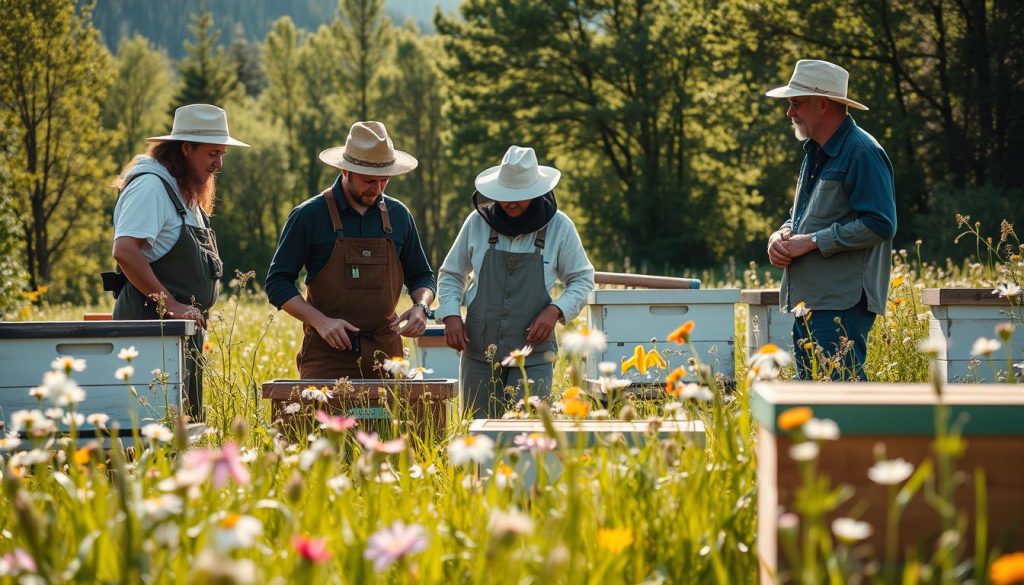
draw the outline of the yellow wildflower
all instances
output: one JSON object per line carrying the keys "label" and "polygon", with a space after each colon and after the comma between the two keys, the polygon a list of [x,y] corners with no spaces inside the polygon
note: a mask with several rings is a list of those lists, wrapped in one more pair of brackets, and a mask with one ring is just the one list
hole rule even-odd
{"label": "yellow wildflower", "polygon": [[1024,581],[1024,552],[1017,552],[1004,555],[993,562],[990,568],[990,577],[995,585],[1009,585],[1018,584]]}
{"label": "yellow wildflower", "polygon": [[665,390],[667,395],[675,397],[678,397],[682,389],[676,382],[685,377],[686,373],[685,369],[682,367],[678,367],[670,373],[666,379],[666,383]]}
{"label": "yellow wildflower", "polygon": [[695,326],[694,321],[689,320],[667,335],[667,341],[673,341],[679,344],[684,344],[689,341],[690,335]]}
{"label": "yellow wildflower", "polygon": [[85,448],[76,449],[73,455],[73,462],[79,466],[84,466],[88,464],[91,458],[90,453],[90,449],[87,447]]}
{"label": "yellow wildflower", "polygon": [[598,530],[597,540],[599,547],[608,551],[614,554],[618,554],[634,542],[632,528],[626,528],[602,528]]}
{"label": "yellow wildflower", "polygon": [[893,279],[891,283],[891,288],[895,289],[901,285],[904,281],[906,275],[900,274]]}
{"label": "yellow wildflower", "polygon": [[802,426],[813,417],[813,411],[807,407],[798,407],[787,409],[778,416],[777,424],[780,430],[788,431],[798,428]]}
{"label": "yellow wildflower", "polygon": [[579,419],[586,418],[590,410],[590,405],[588,401],[577,399],[576,399],[566,401],[563,403],[565,414],[572,418]]}
{"label": "yellow wildflower", "polygon": [[582,391],[580,387],[576,386],[572,386],[565,391],[563,395],[563,401],[566,401],[576,399],[581,395]]}

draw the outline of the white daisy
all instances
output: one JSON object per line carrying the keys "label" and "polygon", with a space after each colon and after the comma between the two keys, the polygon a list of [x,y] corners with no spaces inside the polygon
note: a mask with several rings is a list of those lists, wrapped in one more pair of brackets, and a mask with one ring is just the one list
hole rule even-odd
{"label": "white daisy", "polygon": [[895,460],[881,461],[875,463],[868,471],[869,478],[876,483],[883,485],[893,485],[901,483],[910,477],[914,470],[914,465],[901,458]]}
{"label": "white daisy", "polygon": [[872,527],[866,522],[860,521],[850,518],[836,518],[832,523],[832,530],[838,539],[844,542],[851,544],[868,538],[872,533]]}
{"label": "white daisy", "polygon": [[451,441],[448,447],[448,452],[451,459],[451,463],[456,466],[460,466],[469,463],[483,464],[494,457],[494,441],[485,435],[467,435],[455,439]]}

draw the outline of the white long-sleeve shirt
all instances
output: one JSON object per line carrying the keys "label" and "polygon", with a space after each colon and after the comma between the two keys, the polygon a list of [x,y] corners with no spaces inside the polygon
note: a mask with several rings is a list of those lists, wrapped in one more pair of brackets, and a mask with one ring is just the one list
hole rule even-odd
{"label": "white long-sleeve shirt", "polygon": [[[548,225],[542,255],[544,266],[545,285],[549,292],[558,281],[564,285],[564,292],[551,302],[559,308],[567,322],[576,317],[585,305],[589,294],[595,288],[594,269],[587,256],[572,219],[558,210]],[[435,313],[436,320],[441,323],[446,316],[461,315],[461,306],[471,304],[477,292],[477,283],[472,275],[479,274],[485,254],[489,247],[490,225],[474,210],[466,219],[456,239],[439,270],[438,287],[439,306]],[[530,253],[534,251],[535,232],[512,238],[499,234],[495,249],[517,253]]]}

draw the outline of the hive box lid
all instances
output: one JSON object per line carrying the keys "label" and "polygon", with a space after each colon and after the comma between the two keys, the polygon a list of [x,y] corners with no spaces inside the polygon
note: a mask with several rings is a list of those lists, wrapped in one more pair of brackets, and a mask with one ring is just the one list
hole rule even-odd
{"label": "hive box lid", "polygon": [[[935,407],[938,401],[933,384],[923,384],[782,382],[778,383],[756,383],[752,389],[751,402],[752,413],[762,427],[774,433],[778,415],[789,408],[805,406],[812,408],[815,418],[835,420],[843,435],[935,435]],[[943,387],[943,401],[951,407],[951,423],[964,419],[963,436],[1021,436],[1024,432],[1024,387],[1017,385],[995,384],[948,384]]]}
{"label": "hive box lid", "polygon": [[694,290],[680,289],[649,290],[641,289],[598,289],[591,292],[588,298],[588,303],[592,305],[637,304],[649,305],[664,304],[678,305],[683,304],[729,304],[739,302],[740,289],[698,289]]}
{"label": "hive box lid", "polygon": [[110,338],[129,337],[156,337],[165,336],[182,337],[195,335],[197,325],[191,320],[131,320],[129,321],[46,321],[6,322],[0,323],[0,339],[78,338],[106,337]]}

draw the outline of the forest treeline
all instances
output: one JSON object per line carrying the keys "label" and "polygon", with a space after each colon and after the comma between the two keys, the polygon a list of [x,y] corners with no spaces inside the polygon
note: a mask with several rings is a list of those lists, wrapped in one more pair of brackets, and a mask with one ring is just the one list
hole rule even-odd
{"label": "forest treeline", "polygon": [[[144,137],[166,132],[176,106],[203,101],[227,108],[232,132],[254,148],[229,152],[219,182],[214,222],[227,268],[264,274],[289,209],[328,185],[334,176],[316,157],[321,149],[342,143],[351,123],[362,118],[385,121],[398,147],[419,157],[420,167],[388,188],[411,207],[432,262],[437,267],[470,207],[475,174],[498,161],[509,144],[534,145],[542,161],[563,170],[558,204],[573,217],[597,267],[673,274],[734,260],[765,262],[766,237],[788,213],[802,150],[789,129],[784,102],[763,97],[764,91],[786,82],[797,58],[821,58],[839,63],[851,72],[850,96],[872,107],[855,118],[883,144],[895,165],[900,247],[922,238],[927,259],[955,255],[953,213],[962,212],[993,226],[1020,217],[1024,178],[1017,168],[1024,156],[1024,3],[1011,0],[560,0],[463,0],[456,13],[436,15],[431,35],[389,18],[382,0],[301,1],[303,21],[270,12],[281,3],[204,0],[195,11],[165,13],[168,3],[138,2],[168,25],[188,20],[180,59],[171,59],[156,40],[135,34],[108,50],[100,34],[119,26],[109,9],[100,23],[92,5],[66,0],[0,0],[0,236],[0,304],[10,303],[11,291],[48,289],[49,298],[84,301],[101,295],[97,273],[110,267],[110,215],[117,194],[107,185],[127,160],[145,148]],[[263,28],[246,24],[224,39],[228,14],[273,20]]]}

